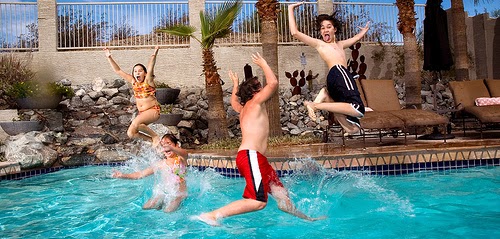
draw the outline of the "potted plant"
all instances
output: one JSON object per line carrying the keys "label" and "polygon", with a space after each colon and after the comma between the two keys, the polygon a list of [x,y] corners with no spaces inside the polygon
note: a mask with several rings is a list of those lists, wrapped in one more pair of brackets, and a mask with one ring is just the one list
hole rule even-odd
{"label": "potted plant", "polygon": [[156,88],[156,97],[158,102],[162,105],[167,104],[174,104],[180,92],[180,89],[171,88],[168,84],[161,82],[155,82]]}
{"label": "potted plant", "polygon": [[12,120],[14,121],[10,121],[0,122],[0,124],[1,128],[9,135],[13,136],[21,133],[25,133],[33,131],[39,131],[43,129],[43,125],[42,122],[38,121],[32,121],[16,120]]}
{"label": "potted plant", "polygon": [[7,90],[7,94],[15,100],[18,107],[24,109],[49,109],[56,108],[61,100],[64,98],[69,98],[74,96],[74,92],[72,88],[68,86],[65,86],[60,83],[52,82],[44,84],[40,84],[32,80],[28,81],[24,81],[18,82],[14,84]]}
{"label": "potted plant", "polygon": [[7,134],[12,136],[15,135],[22,133],[26,133],[32,131],[39,131],[43,129],[44,125],[42,121],[36,120],[30,120],[30,117],[26,115],[21,115],[23,116],[18,116],[14,118],[13,117],[11,121],[2,121],[0,122],[0,126]]}
{"label": "potted plant", "polygon": [[160,116],[160,118],[155,122],[158,123],[169,126],[177,126],[177,125],[182,119],[183,115],[181,114],[176,114],[172,113],[173,106],[172,104],[169,104],[165,105],[161,105]]}
{"label": "potted plant", "polygon": [[1,109],[10,108],[14,108],[15,104],[14,100],[11,96],[7,94],[7,91],[15,84],[22,82],[30,81],[34,79],[35,73],[30,69],[29,64],[31,60],[31,54],[25,54],[23,59],[21,54],[12,54],[6,53],[0,55],[0,100],[7,103],[4,105],[0,105]]}

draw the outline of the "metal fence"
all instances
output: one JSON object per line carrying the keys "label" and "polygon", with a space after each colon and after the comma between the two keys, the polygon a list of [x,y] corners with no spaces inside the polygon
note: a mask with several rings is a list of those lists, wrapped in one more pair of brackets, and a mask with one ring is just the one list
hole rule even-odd
{"label": "metal fence", "polygon": [[58,49],[93,48],[102,48],[103,46],[124,47],[143,46],[166,45],[189,45],[189,38],[173,36],[156,32],[156,30],[163,27],[181,24],[189,24],[188,2],[184,1],[170,1],[168,2],[132,2],[94,3],[89,2],[81,3],[57,3]]}
{"label": "metal fence", "polygon": [[[185,46],[189,45],[189,38],[178,37],[156,32],[158,28],[179,24],[189,24],[189,10],[187,1],[180,1],[156,2],[94,2],[57,3],[57,50],[67,50],[93,48],[100,48],[104,46],[123,47],[141,47],[157,45]],[[398,10],[395,4],[375,3],[358,3],[334,2],[334,11],[343,24],[342,34],[339,39],[345,39],[354,35],[359,31],[358,26],[363,26],[367,21],[371,21],[371,26],[369,31],[362,41],[367,42],[403,43],[402,35],[397,30]],[[11,50],[36,49],[38,45],[38,15],[36,3],[0,3],[0,50]],[[251,45],[260,44],[260,26],[255,5],[256,1],[244,1],[243,6],[233,26],[233,30],[227,38],[217,40],[216,45]],[[299,30],[308,35],[318,37],[318,32],[315,28],[315,16],[317,16],[317,2],[307,2],[297,9],[295,15]],[[289,33],[288,23],[287,6],[291,2],[279,2],[280,12],[278,16],[278,44],[293,44],[298,42]],[[420,4],[415,6],[417,21],[417,34],[423,30],[424,5]],[[205,4],[205,13],[211,13],[224,2],[207,0]]]}
{"label": "metal fence", "polygon": [[28,3],[15,2],[11,3],[0,3],[0,49],[12,49],[21,50],[38,49],[38,41],[37,20],[38,18],[37,3]]}

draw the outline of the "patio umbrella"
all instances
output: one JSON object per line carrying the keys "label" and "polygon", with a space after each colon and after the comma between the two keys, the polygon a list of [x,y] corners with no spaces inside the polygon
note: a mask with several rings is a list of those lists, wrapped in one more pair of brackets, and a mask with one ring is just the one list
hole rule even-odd
{"label": "patio umbrella", "polygon": [[439,72],[443,70],[449,70],[453,62],[449,45],[447,17],[446,13],[441,7],[442,0],[427,0],[425,9],[424,30],[424,62],[423,69],[426,70]]}
{"label": "patio umbrella", "polygon": [[[442,0],[427,0],[425,9],[424,30],[424,62],[423,69],[436,73],[434,75],[439,81],[441,78],[441,70],[449,70],[453,63],[449,44],[447,16],[445,11],[441,7]],[[454,138],[454,136],[450,134],[443,136],[436,127],[434,127],[434,132],[430,134],[419,137],[421,139],[443,139],[444,137],[449,138]],[[434,97],[434,110],[437,111],[435,86],[431,85]]]}

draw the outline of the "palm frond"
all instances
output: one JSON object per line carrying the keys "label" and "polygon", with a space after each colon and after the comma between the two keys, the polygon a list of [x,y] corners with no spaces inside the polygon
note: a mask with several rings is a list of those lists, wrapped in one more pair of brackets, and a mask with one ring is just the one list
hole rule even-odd
{"label": "palm frond", "polygon": [[238,1],[230,2],[225,2],[218,10],[219,14],[216,14],[214,20],[214,30],[217,31],[224,28],[232,29],[232,25],[240,10],[242,6],[242,2],[239,0]]}
{"label": "palm frond", "polygon": [[191,37],[196,30],[197,29],[193,27],[188,25],[174,25],[176,26],[172,26],[165,28],[157,30],[158,32],[162,32],[178,36],[187,36]]}
{"label": "palm frond", "polygon": [[202,37],[209,34],[210,30],[211,23],[210,19],[207,18],[207,14],[206,16],[203,11],[200,11],[200,21],[201,35]]}
{"label": "palm frond", "polygon": [[237,0],[235,1],[229,1],[225,2],[212,13],[210,14],[204,14],[200,13],[200,18],[202,25],[202,45],[204,48],[208,48],[212,47],[215,42],[215,39],[225,37],[231,32],[233,23],[241,8],[242,4],[241,0]]}

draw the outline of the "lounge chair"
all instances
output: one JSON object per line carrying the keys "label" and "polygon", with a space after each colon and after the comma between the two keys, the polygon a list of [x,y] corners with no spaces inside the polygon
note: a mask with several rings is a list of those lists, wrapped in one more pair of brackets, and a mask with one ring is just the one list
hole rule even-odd
{"label": "lounge chair", "polygon": [[[392,134],[397,136],[399,131],[404,131],[405,126],[403,121],[400,119],[384,112],[374,111],[366,111],[364,117],[360,118],[360,123],[361,129],[360,133],[363,138],[363,147],[365,147],[366,137],[369,132],[376,131],[380,143],[382,142],[383,132],[392,132]],[[362,100],[365,106],[368,106],[364,93],[363,89],[357,79],[356,82]],[[335,121],[334,116],[331,112],[329,115],[329,124],[325,132],[327,135],[328,128],[333,126]],[[342,140],[342,146],[345,146],[345,136],[344,131],[341,126],[341,130]],[[329,139],[326,135],[325,142]],[[404,134],[405,140],[406,145],[406,134]]]}
{"label": "lounge chair", "polygon": [[496,124],[500,123],[500,105],[476,106],[475,99],[482,98],[500,97],[500,80],[470,80],[468,81],[450,81],[449,86],[456,106],[460,111],[458,112],[462,119],[462,125],[464,137],[466,133],[466,119],[471,117],[479,123],[479,128],[481,135],[481,139],[483,136],[483,131],[486,125]]}
{"label": "lounge chair", "polygon": [[489,92],[491,97],[500,97],[500,79],[487,79],[484,81],[487,86]]}
{"label": "lounge chair", "polygon": [[[366,100],[367,106],[374,110],[374,112],[380,112],[392,117],[400,119],[404,123],[405,135],[407,130],[421,127],[436,126],[442,126],[446,135],[446,127],[448,123],[448,118],[437,113],[430,111],[419,109],[405,109],[401,107],[397,93],[395,89],[393,80],[370,80],[362,79],[361,83],[364,94]],[[444,137],[444,141],[446,144],[446,137]]]}

